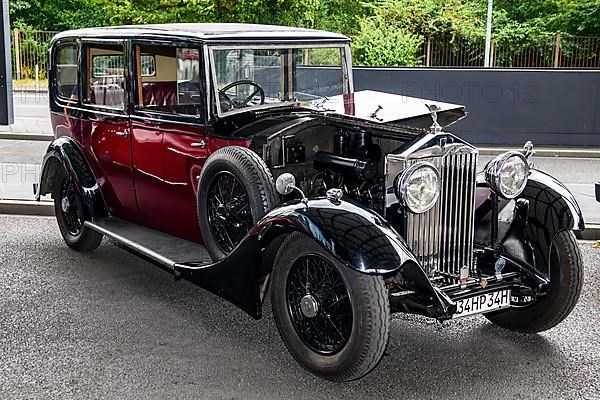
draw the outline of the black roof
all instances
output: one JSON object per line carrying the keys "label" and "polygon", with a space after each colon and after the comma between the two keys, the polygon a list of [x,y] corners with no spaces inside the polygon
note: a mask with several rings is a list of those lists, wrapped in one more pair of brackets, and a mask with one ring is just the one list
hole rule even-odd
{"label": "black roof", "polygon": [[341,34],[318,30],[283,26],[252,24],[224,23],[175,23],[169,24],[135,25],[78,29],[59,33],[53,38],[55,40],[67,37],[131,37],[148,35],[157,36],[170,36],[187,37],[216,42],[241,41],[259,41],[263,40],[278,41],[327,41],[348,42],[349,38]]}

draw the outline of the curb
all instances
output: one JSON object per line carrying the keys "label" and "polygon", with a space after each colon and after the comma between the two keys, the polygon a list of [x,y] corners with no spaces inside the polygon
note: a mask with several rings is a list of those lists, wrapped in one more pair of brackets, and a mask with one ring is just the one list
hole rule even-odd
{"label": "curb", "polygon": [[[54,216],[54,204],[49,201],[39,201],[41,202],[24,200],[0,200],[0,214],[19,215],[42,216]],[[580,240],[600,240],[600,224],[587,224],[584,231],[576,231],[575,236]]]}
{"label": "curb", "polygon": [[600,224],[586,224],[585,230],[583,231],[577,231],[575,232],[575,236],[580,240],[600,240]]}
{"label": "curb", "polygon": [[31,200],[0,200],[0,214],[19,215],[42,216],[54,216],[54,206],[53,202],[45,201],[41,201],[39,202]]}
{"label": "curb", "polygon": [[35,141],[46,141],[50,142],[50,141],[54,140],[54,136],[49,134],[20,133],[4,132],[0,132],[0,140],[12,140]]}

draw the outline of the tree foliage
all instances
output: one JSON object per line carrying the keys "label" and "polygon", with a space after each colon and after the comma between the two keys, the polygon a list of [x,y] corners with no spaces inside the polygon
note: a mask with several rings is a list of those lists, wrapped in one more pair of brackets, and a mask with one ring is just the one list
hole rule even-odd
{"label": "tree foliage", "polygon": [[[426,39],[481,41],[485,34],[487,0],[10,0],[11,26],[22,29],[57,30],[106,25],[181,22],[228,22],[261,23],[307,27],[340,32],[353,37],[357,62],[375,65],[419,65],[419,49]],[[559,32],[574,35],[600,35],[600,0],[495,0],[494,13],[494,37],[496,42],[518,47],[530,44],[542,36]]]}
{"label": "tree foliage", "polygon": [[411,33],[405,29],[394,24],[390,24],[379,16],[363,19],[360,24],[360,33],[356,38],[353,45],[354,58],[354,62],[360,65],[380,66],[401,65],[418,65],[422,63],[419,55],[423,40],[422,36],[416,35]]}

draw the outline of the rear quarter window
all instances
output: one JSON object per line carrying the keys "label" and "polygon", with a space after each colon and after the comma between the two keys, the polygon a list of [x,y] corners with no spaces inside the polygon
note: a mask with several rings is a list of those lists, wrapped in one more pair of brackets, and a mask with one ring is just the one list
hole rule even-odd
{"label": "rear quarter window", "polygon": [[78,45],[74,43],[60,46],[56,49],[55,63],[57,95],[62,98],[73,100],[79,98],[79,90],[78,67],[77,63],[78,57]]}

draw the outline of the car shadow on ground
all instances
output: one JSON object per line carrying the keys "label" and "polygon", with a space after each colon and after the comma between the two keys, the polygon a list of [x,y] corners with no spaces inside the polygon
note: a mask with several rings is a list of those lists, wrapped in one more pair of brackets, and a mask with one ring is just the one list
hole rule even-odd
{"label": "car shadow on ground", "polygon": [[341,384],[334,384],[310,375],[295,362],[280,339],[272,317],[269,300],[265,303],[263,320],[256,321],[234,306],[186,281],[173,282],[170,275],[123,251],[105,245],[98,252],[85,256],[101,260],[102,271],[89,271],[97,279],[119,280],[120,284],[138,296],[150,298],[169,310],[174,321],[178,320],[184,328],[173,332],[170,340],[185,342],[187,346],[205,346],[188,338],[191,332],[203,332],[202,336],[214,336],[219,338],[219,345],[234,347],[238,358],[232,368],[237,374],[246,375],[245,366],[263,369],[277,382],[284,382],[290,393],[301,392],[305,396],[338,397],[360,393],[364,396],[391,394],[395,396],[402,393],[419,398],[434,396],[454,396],[458,393],[480,393],[492,390],[500,390],[507,385],[519,387],[531,384],[531,377],[550,365],[560,365],[565,357],[542,335],[526,335],[510,332],[493,325],[480,316],[447,322],[441,328],[432,320],[420,316],[396,315],[393,319],[389,346],[383,360],[372,373],[360,381]]}

